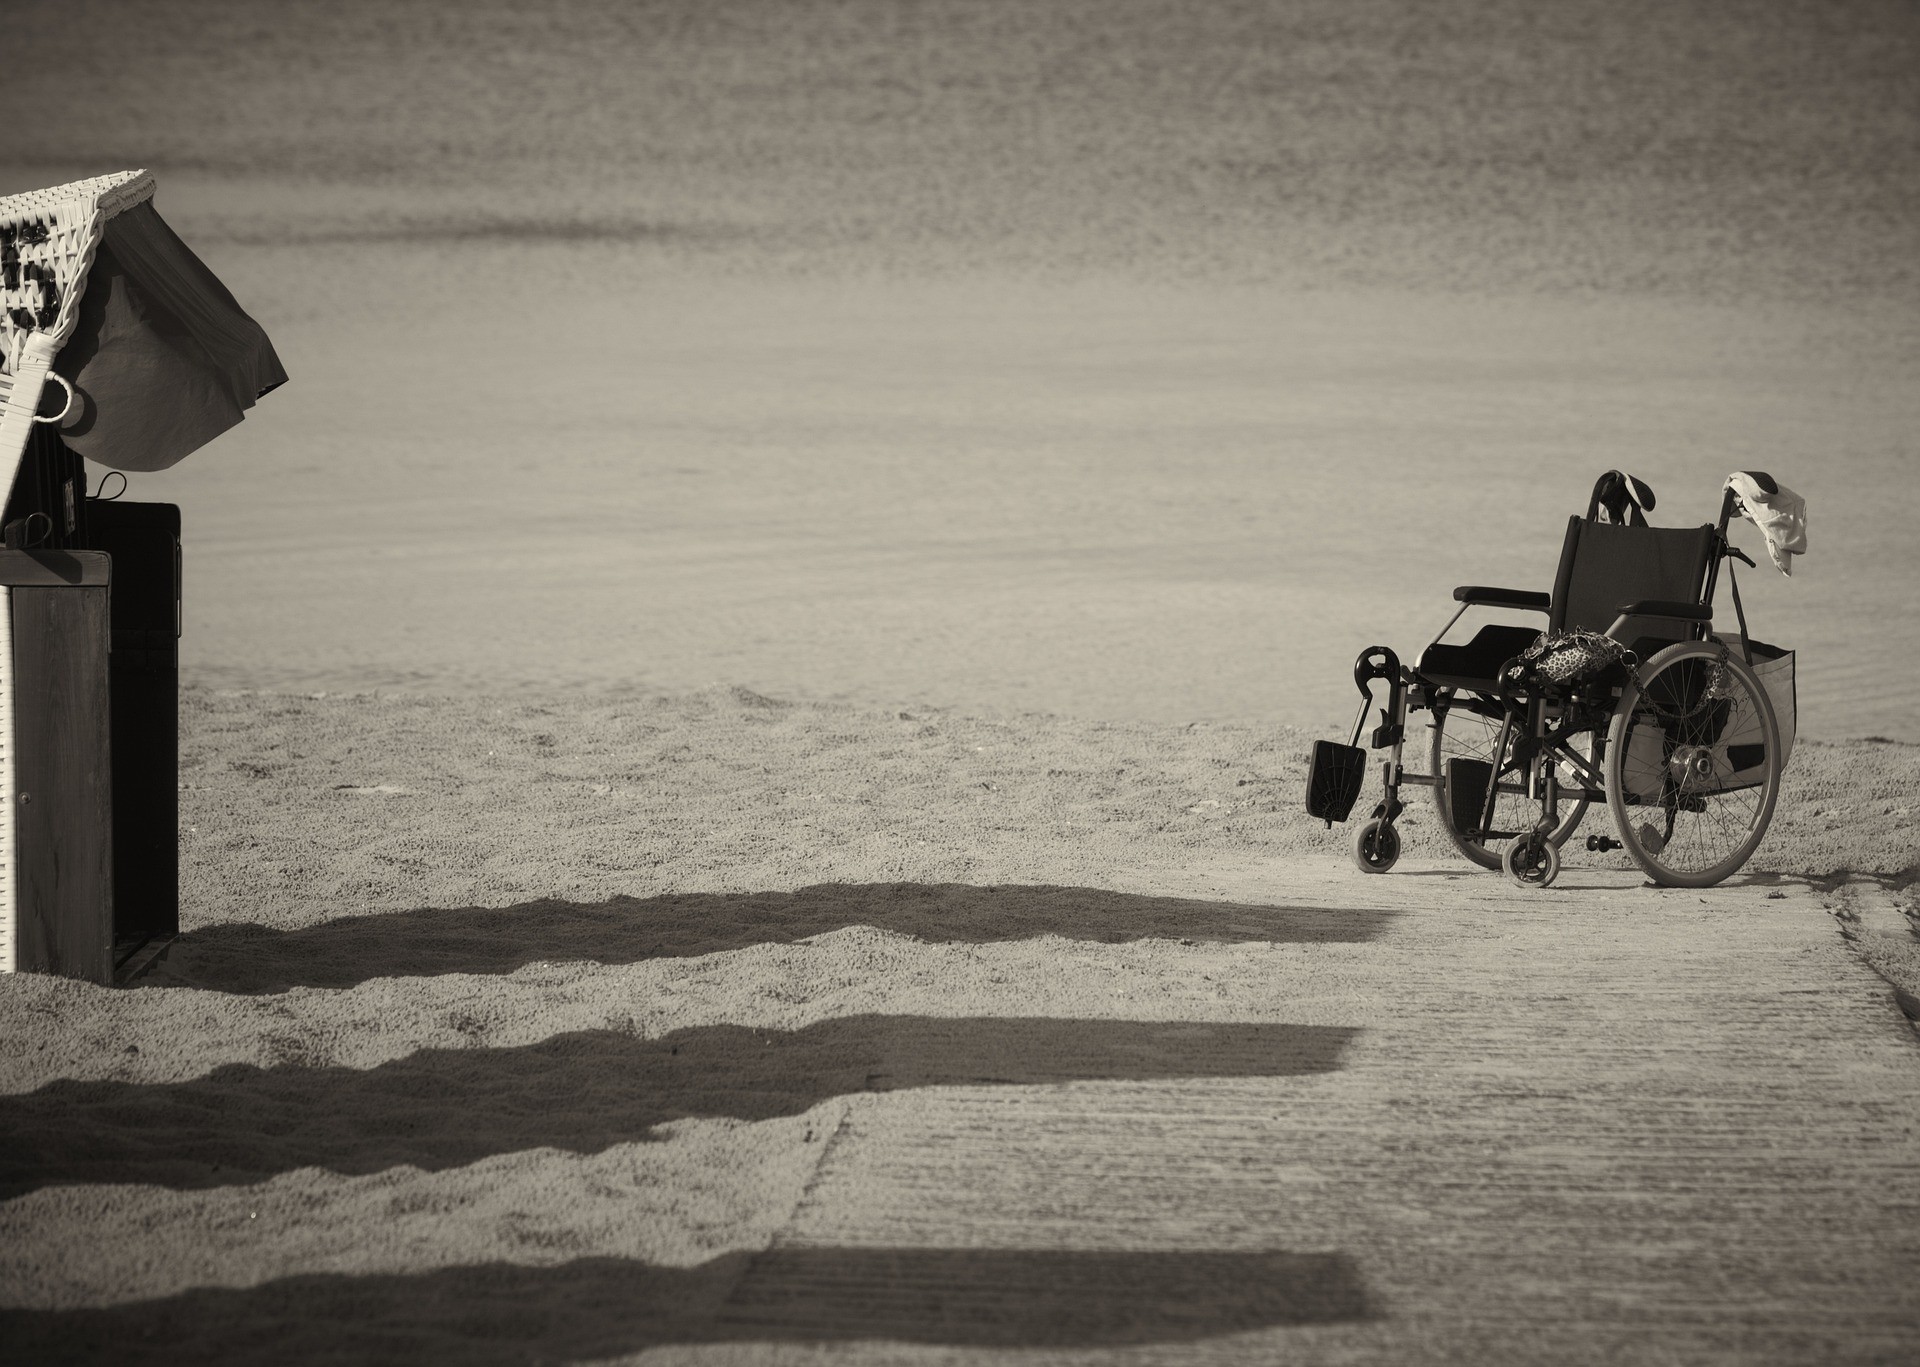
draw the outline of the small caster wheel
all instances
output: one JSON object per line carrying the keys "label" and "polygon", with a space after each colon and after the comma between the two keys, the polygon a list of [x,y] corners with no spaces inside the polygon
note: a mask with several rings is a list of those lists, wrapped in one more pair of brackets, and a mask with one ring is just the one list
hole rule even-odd
{"label": "small caster wheel", "polygon": [[1399,857],[1401,848],[1400,839],[1392,823],[1385,818],[1375,817],[1362,825],[1357,832],[1353,847],[1355,863],[1361,871],[1369,873],[1384,873],[1393,867]]}
{"label": "small caster wheel", "polygon": [[1503,868],[1511,880],[1524,887],[1544,887],[1552,883],[1557,876],[1560,867],[1559,850],[1549,841],[1531,833],[1517,837],[1507,846],[1502,857]]}

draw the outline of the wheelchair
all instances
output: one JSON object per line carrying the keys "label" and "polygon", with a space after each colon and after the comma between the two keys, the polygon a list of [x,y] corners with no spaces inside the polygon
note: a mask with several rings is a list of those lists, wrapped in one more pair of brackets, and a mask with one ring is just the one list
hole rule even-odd
{"label": "wheelchair", "polygon": [[[1570,517],[1552,593],[1467,585],[1454,590],[1455,614],[1408,668],[1388,646],[1370,646],[1357,657],[1353,674],[1362,699],[1349,744],[1316,741],[1309,763],[1307,813],[1331,824],[1346,820],[1364,782],[1367,757],[1359,742],[1380,681],[1387,691],[1366,749],[1381,750],[1384,796],[1354,834],[1354,860],[1365,873],[1385,873],[1399,859],[1403,785],[1429,787],[1446,837],[1464,858],[1530,888],[1554,882],[1564,848],[1594,803],[1606,803],[1618,837],[1587,835],[1588,851],[1624,850],[1657,885],[1698,888],[1716,885],[1742,867],[1764,838],[1775,807],[1791,735],[1791,692],[1783,697],[1786,730],[1756,666],[1785,656],[1791,690],[1791,654],[1750,639],[1730,565],[1726,574],[1741,628],[1736,642],[1713,634],[1714,598],[1724,561],[1756,563],[1727,541],[1727,525],[1741,505],[1731,488],[1723,496],[1717,524],[1668,529],[1645,522],[1655,498],[1645,484],[1612,470],[1597,482],[1585,516]],[[1541,613],[1546,629],[1486,624],[1465,644],[1444,644],[1447,633],[1474,607]],[[1430,712],[1429,773],[1403,770],[1409,713]],[[1771,492],[1771,477],[1748,472]]]}

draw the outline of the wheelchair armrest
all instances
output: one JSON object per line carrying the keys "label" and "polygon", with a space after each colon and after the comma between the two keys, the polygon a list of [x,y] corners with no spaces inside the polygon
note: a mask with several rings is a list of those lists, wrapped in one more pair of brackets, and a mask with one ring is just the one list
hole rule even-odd
{"label": "wheelchair armrest", "polygon": [[1456,601],[1469,605],[1483,605],[1508,608],[1548,611],[1551,605],[1550,594],[1474,585],[1456,587],[1453,595]]}
{"label": "wheelchair armrest", "polygon": [[1629,619],[1635,617],[1658,617],[1699,622],[1711,622],[1713,615],[1712,607],[1703,604],[1656,600],[1641,600],[1619,606],[1619,614],[1604,634],[1615,639],[1620,639],[1617,634]]}
{"label": "wheelchair armrest", "polygon": [[1714,614],[1711,607],[1703,604],[1656,600],[1642,600],[1621,605],[1618,610],[1622,617],[1631,616],[1647,616],[1672,618],[1701,622],[1710,622]]}

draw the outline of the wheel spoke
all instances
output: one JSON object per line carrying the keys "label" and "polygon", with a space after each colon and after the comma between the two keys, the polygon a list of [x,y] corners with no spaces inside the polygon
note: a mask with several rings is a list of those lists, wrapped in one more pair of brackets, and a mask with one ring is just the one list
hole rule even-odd
{"label": "wheel spoke", "polygon": [[[1720,657],[1705,643],[1694,643],[1652,661],[1632,713],[1618,720],[1610,770],[1617,823],[1636,860],[1659,880],[1704,885],[1726,877],[1752,853],[1770,820],[1780,772],[1763,695],[1749,672]],[[1732,752],[1737,744],[1743,752],[1737,768]]]}
{"label": "wheel spoke", "polygon": [[[1443,698],[1436,707],[1431,759],[1435,776],[1441,780],[1433,789],[1442,824],[1458,849],[1474,862],[1491,869],[1499,869],[1504,848],[1516,834],[1532,830],[1541,815],[1540,800],[1526,797],[1527,765],[1516,762],[1511,743],[1501,747],[1502,715],[1487,716],[1466,704],[1451,705]],[[1469,759],[1494,768],[1494,802],[1488,831],[1468,837],[1454,826],[1445,782],[1447,761],[1452,758]],[[1554,840],[1563,841],[1577,825],[1589,800],[1585,782],[1562,786],[1557,802]],[[1605,751],[1594,732],[1588,731],[1565,737],[1547,748],[1546,757],[1557,766],[1561,761],[1554,751],[1586,752],[1590,763]]]}

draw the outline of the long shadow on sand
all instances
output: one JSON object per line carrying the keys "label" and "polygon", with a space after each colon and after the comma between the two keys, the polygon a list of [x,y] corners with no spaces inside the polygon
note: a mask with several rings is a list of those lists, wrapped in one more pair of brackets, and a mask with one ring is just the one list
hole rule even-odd
{"label": "long shadow on sand", "polygon": [[348,987],[380,977],[507,973],[535,961],[585,961],[612,964],[697,955],[767,943],[787,943],[851,925],[870,925],[936,943],[1018,940],[1050,935],[1106,943],[1161,937],[1218,942],[1360,942],[1380,935],[1395,913],[1383,910],[1257,905],[1138,895],[1093,888],[905,884],[824,884],[789,893],[667,895],[643,899],[620,897],[593,905],[546,899],[505,908],[431,909],[341,918],[287,932],[252,924],[218,925],[190,932],[176,942],[161,983],[249,994],[279,992],[295,986]]}
{"label": "long shadow on sand", "polygon": [[858,1092],[955,1085],[1015,1085],[1184,1078],[1277,1077],[1333,1071],[1355,1030],[1305,1025],[1026,1018],[942,1018],[868,1015],[834,1019],[791,1032],[720,1025],[684,1029],[653,1040],[607,1030],[563,1034],[525,1047],[424,1050],[374,1068],[231,1065],[192,1081],[162,1084],[58,1081],[0,1105],[0,1200],[43,1186],[68,1183],[150,1183],[179,1188],[251,1184],[279,1172],[313,1166],[351,1175],[408,1164],[430,1171],[462,1166],[487,1156],[547,1146],[586,1154],[647,1137],[661,1123],[687,1117],[733,1117],[751,1121],[798,1114],[829,1098]]}
{"label": "long shadow on sand", "polygon": [[493,1364],[600,1359],[667,1343],[888,1341],[978,1348],[1094,1347],[1181,1342],[1266,1329],[1372,1318],[1364,1283],[1350,1257],[1337,1253],[876,1248],[784,1248],[757,1255],[734,1254],[686,1270],[602,1257],[542,1268],[491,1264],[412,1275],[306,1275],[243,1289],[196,1289],[163,1299],[95,1309],[0,1312],[0,1331],[23,1362],[449,1362]]}

